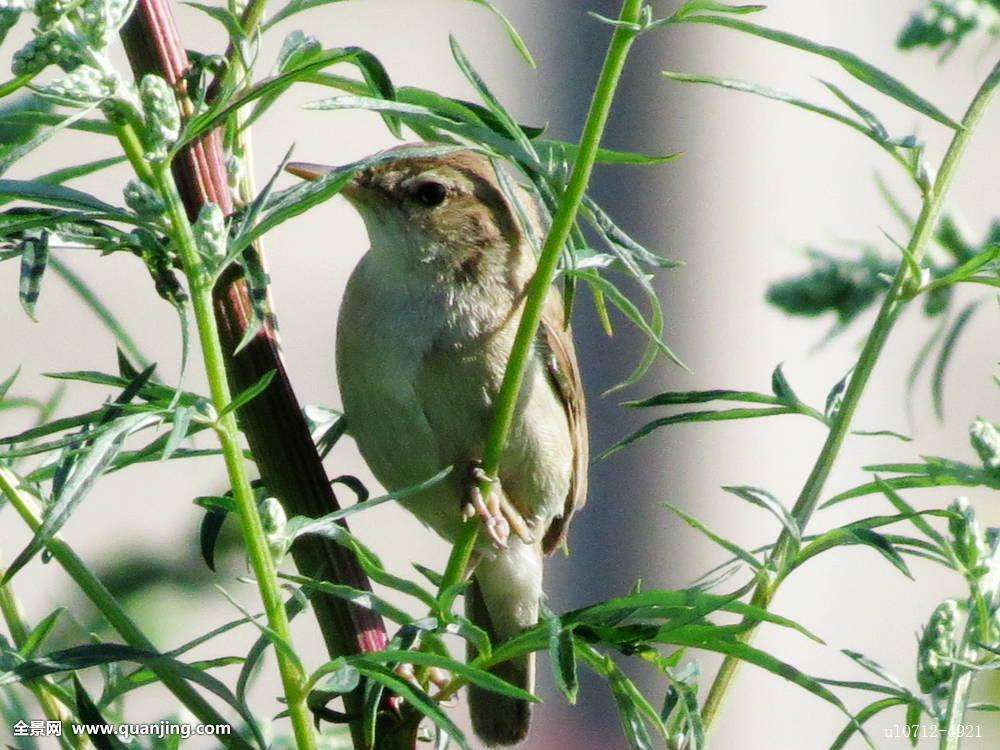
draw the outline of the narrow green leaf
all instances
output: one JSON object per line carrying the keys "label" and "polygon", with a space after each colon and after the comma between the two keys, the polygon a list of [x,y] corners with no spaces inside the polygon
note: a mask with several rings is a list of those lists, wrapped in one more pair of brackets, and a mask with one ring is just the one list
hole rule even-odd
{"label": "narrow green leaf", "polygon": [[90,727],[95,727],[94,731],[88,734],[91,741],[97,750],[127,750],[127,746],[112,733],[105,733],[98,730],[97,727],[110,726],[101,714],[100,711],[86,692],[75,673],[72,678],[74,688],[76,708],[80,721]]}
{"label": "narrow green leaf", "polygon": [[903,699],[891,697],[876,701],[861,709],[838,735],[830,746],[830,750],[841,750],[855,733],[859,730],[860,726],[876,715],[887,709],[907,703]]}
{"label": "narrow green leaf", "polygon": [[[257,665],[269,646],[274,642],[266,630],[250,648],[243,662],[236,684],[235,697],[241,703],[246,705],[246,690],[250,679]],[[289,622],[305,609],[308,603],[306,597],[297,590],[287,599],[284,605],[286,616]],[[246,618],[253,622],[258,621],[246,612]]]}
{"label": "narrow green leaf", "polygon": [[538,698],[528,691],[513,685],[497,677],[488,671],[470,666],[460,661],[435,653],[424,651],[394,650],[388,650],[347,657],[348,662],[363,670],[362,665],[377,664],[399,664],[403,663],[444,669],[486,690],[515,699],[535,703],[539,702]]}
{"label": "narrow green leaf", "polygon": [[575,705],[578,692],[578,684],[573,633],[571,629],[564,628],[558,617],[550,614],[545,620],[549,630],[549,660],[554,681],[557,687],[569,703]]}
{"label": "narrow green leaf", "polygon": [[748,564],[755,572],[761,568],[762,564],[754,555],[735,543],[711,531],[698,520],[676,507],[668,503],[663,503],[666,507],[677,515],[691,527],[701,532],[711,540]]}
{"label": "narrow green leaf", "polygon": [[235,396],[230,403],[225,406],[218,416],[220,420],[227,415],[237,410],[248,403],[263,392],[270,384],[275,377],[276,371],[273,369],[267,372],[254,384]]}
{"label": "narrow green leaf", "polygon": [[20,366],[18,366],[11,375],[0,384],[0,403],[2,403],[6,398],[8,392],[18,376],[20,372]]}
{"label": "narrow green leaf", "polygon": [[913,576],[902,557],[890,541],[880,534],[869,529],[859,528],[851,528],[850,533],[863,544],[873,547],[895,567],[907,577],[913,580]]}
{"label": "narrow green leaf", "polygon": [[79,459],[51,507],[47,510],[43,522],[28,545],[14,560],[6,572],[2,582],[6,582],[39,552],[64,524],[80,502],[84,499],[95,481],[108,467],[121,448],[124,441],[129,435],[158,421],[159,416],[148,414],[135,414],[120,418],[98,437]]}
{"label": "narrow green leaf", "polygon": [[49,232],[43,229],[37,237],[26,238],[20,243],[21,249],[21,256],[19,286],[19,299],[26,314],[35,322],[35,308],[39,295],[41,282],[47,266],[49,251]]}
{"label": "narrow green leaf", "polygon": [[262,31],[265,32],[277,24],[298,13],[314,8],[345,1],[346,0],[292,0],[273,14],[261,27]]}
{"label": "narrow green leaf", "polygon": [[168,461],[175,451],[181,446],[188,435],[188,431],[194,411],[193,407],[182,405],[178,405],[175,409],[172,415],[172,428],[165,446],[163,450],[161,460]]}
{"label": "narrow green leaf", "polygon": [[913,438],[897,432],[889,430],[878,430],[874,431],[858,430],[853,430],[851,434],[859,436],[866,436],[870,437],[875,436],[892,437],[900,440],[904,442],[912,442]]}
{"label": "narrow green leaf", "polygon": [[387,668],[367,662],[363,663],[357,662],[354,664],[363,675],[380,684],[408,702],[414,709],[427,718],[456,742],[462,750],[472,750],[466,738],[458,728],[426,693],[398,677],[393,672]]}
{"label": "narrow green leaf", "polygon": [[911,521],[915,527],[931,540],[946,557],[951,557],[953,553],[950,543],[925,519],[923,514],[919,513],[880,477],[876,474],[875,483],[887,499],[900,513],[909,515]]}
{"label": "narrow green leaf", "polygon": [[47,205],[95,212],[99,215],[114,220],[134,224],[137,218],[123,209],[115,207],[88,194],[71,188],[35,181],[0,179],[0,198],[31,201]]}
{"label": "narrow green leaf", "polygon": [[290,574],[278,573],[279,577],[301,586],[310,591],[318,591],[344,600],[361,607],[375,611],[397,624],[404,625],[412,621],[412,617],[386,600],[371,592],[340,584],[335,584],[328,582]]}
{"label": "narrow green leaf", "polygon": [[62,130],[81,120],[95,108],[91,106],[62,119],[57,123],[38,132],[30,139],[15,146],[3,150],[0,154],[0,175],[4,174],[12,165],[47,141]]}
{"label": "narrow green leaf", "polygon": [[644,437],[659,428],[675,424],[693,422],[723,421],[749,419],[797,413],[790,408],[782,406],[768,409],[730,409],[726,410],[690,412],[670,416],[651,421],[633,433],[614,444],[598,456],[596,460],[602,460],[617,452],[628,445]]}
{"label": "narrow green leaf", "polygon": [[949,363],[960,335],[979,307],[981,301],[977,300],[969,303],[958,315],[946,333],[934,367],[932,381],[932,397],[935,413],[939,420],[944,420],[944,380]]}
{"label": "narrow green leaf", "polygon": [[745,391],[727,390],[708,390],[710,391],[667,392],[641,400],[625,402],[621,405],[633,408],[645,408],[659,406],[704,403],[715,401],[730,401],[776,405],[782,405],[780,399],[769,394]]}
{"label": "narrow green leaf", "polygon": [[536,68],[536,63],[522,38],[508,18],[498,9],[494,3],[489,0],[470,0],[471,2],[484,7],[494,14],[501,23],[509,39],[515,48],[522,57],[532,68]]}
{"label": "narrow green leaf", "polygon": [[251,729],[260,747],[266,747],[255,718],[245,707],[241,706],[229,689],[218,679],[185,663],[162,654],[122,644],[106,643],[93,643],[52,652],[43,657],[22,662],[9,672],[0,674],[0,686],[26,682],[46,675],[67,672],[124,661],[137,663],[150,667],[154,672],[169,671],[201,687],[222,700],[236,711]]}
{"label": "narrow green leaf", "polygon": [[813,54],[825,57],[837,63],[852,76],[883,94],[916,111],[921,113],[954,130],[961,130],[961,125],[949,117],[939,109],[897,79],[863,60],[853,53],[836,47],[820,44],[794,34],[765,27],[732,17],[695,14],[673,20],[681,22],[704,23],[726,27],[766,39]]}
{"label": "narrow green leaf", "polygon": [[785,506],[771,493],[759,488],[748,486],[723,486],[722,489],[738,497],[766,510],[774,515],[797,543],[801,541],[801,532],[797,523]]}
{"label": "narrow green leaf", "polygon": [[766,9],[766,5],[757,4],[733,5],[715,0],[688,0],[674,12],[673,19],[682,20],[686,17],[699,12],[718,12],[742,15],[758,12]]}
{"label": "narrow green leaf", "polygon": [[25,659],[31,659],[51,632],[61,615],[66,611],[66,607],[59,607],[48,615],[31,631],[18,651],[21,657]]}

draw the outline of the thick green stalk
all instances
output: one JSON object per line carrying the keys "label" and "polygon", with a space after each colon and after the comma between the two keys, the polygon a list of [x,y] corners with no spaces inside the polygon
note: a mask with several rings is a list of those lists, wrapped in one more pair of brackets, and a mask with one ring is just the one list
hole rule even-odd
{"label": "thick green stalk", "polygon": [[[57,696],[58,689],[47,676],[27,682],[26,686],[35,697],[46,719],[63,723],[63,736],[76,748],[81,750],[89,745],[86,735],[77,735],[70,730],[67,724],[72,717],[60,702],[61,698]],[[24,620],[20,605],[9,585],[0,584],[0,613],[9,631],[13,645],[20,650],[29,637],[29,630]],[[0,579],[5,571],[0,567]]]}
{"label": "thick green stalk", "polygon": [[[911,279],[908,263],[901,263],[895,275],[859,357],[845,392],[840,409],[832,421],[826,440],[791,512],[800,529],[804,530],[816,507],[844,440],[850,431],[851,422],[870,377],[892,329],[906,301],[901,294],[910,283],[919,283],[919,279]],[[923,257],[928,241],[933,237],[944,202],[962,155],[972,135],[1000,81],[1000,63],[998,63],[977,92],[947,150],[934,183],[925,196],[921,211],[907,247],[909,255],[918,262]],[[702,710],[703,723],[707,732],[717,717],[740,662],[735,657],[727,657],[723,662],[711,686]],[[754,605],[766,608],[772,600],[780,582],[780,576],[774,581],[762,578],[758,584],[751,601]],[[791,549],[791,537],[783,531],[772,557],[776,570],[783,570]],[[752,639],[755,629],[749,629],[741,638],[746,643]]]}
{"label": "thick green stalk", "polygon": [[[625,0],[606,55],[589,109],[572,172],[540,254],[537,269],[529,284],[523,310],[501,387],[495,403],[482,464],[487,476],[496,477],[514,417],[521,386],[537,333],[544,304],[556,272],[561,251],[573,227],[579,206],[586,190],[617,86],[629,49],[638,33],[627,25],[639,22],[644,0]],[[455,541],[440,590],[444,591],[462,580],[468,567],[478,533],[478,524],[467,523]],[[484,482],[480,489],[485,497],[490,491],[490,483]]]}
{"label": "thick green stalk", "polygon": [[[162,163],[153,169],[155,186],[165,202],[173,236],[187,280],[201,346],[210,395],[215,408],[220,414],[232,401],[227,379],[222,349],[213,309],[212,276],[205,267],[199,254],[188,218],[168,165]],[[229,412],[218,419],[216,427],[250,564],[257,582],[269,627],[286,643],[291,642],[288,620],[277,580],[276,569],[261,521],[253,490],[246,474],[243,455],[238,439],[238,430],[234,412]],[[315,737],[303,687],[305,677],[301,668],[281,649],[274,649],[298,750],[315,750]]]}
{"label": "thick green stalk", "polygon": [[[124,610],[114,596],[88,568],[65,541],[56,535],[46,543],[46,549],[97,608],[128,645],[148,651],[157,652],[156,648]],[[205,725],[224,725],[228,723],[188,682],[167,664],[156,663],[149,666],[164,685]],[[0,466],[0,491],[34,533],[43,525],[38,503],[28,490],[22,486],[20,478],[8,469]],[[233,729],[228,735],[218,734],[219,739],[226,747],[241,750],[252,750],[250,745]]]}

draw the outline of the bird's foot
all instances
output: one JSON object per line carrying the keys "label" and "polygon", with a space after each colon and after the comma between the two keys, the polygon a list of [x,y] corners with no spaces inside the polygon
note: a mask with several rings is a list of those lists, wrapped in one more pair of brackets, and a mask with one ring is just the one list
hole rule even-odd
{"label": "bird's foot", "polygon": [[487,536],[498,550],[506,549],[511,530],[526,543],[532,543],[533,538],[527,523],[518,511],[501,492],[490,492],[485,499],[480,488],[481,483],[493,484],[500,483],[497,477],[490,477],[480,465],[473,463],[470,467],[466,492],[462,508],[463,519],[467,520],[478,516],[483,523]]}
{"label": "bird's foot", "polygon": [[485,483],[492,485],[499,482],[498,478],[488,476],[479,464],[471,464],[469,471],[462,508],[462,518],[467,521],[475,517],[481,520],[487,536],[498,550],[506,549],[510,531],[509,523],[501,512],[500,493],[489,492],[485,499],[479,485]]}

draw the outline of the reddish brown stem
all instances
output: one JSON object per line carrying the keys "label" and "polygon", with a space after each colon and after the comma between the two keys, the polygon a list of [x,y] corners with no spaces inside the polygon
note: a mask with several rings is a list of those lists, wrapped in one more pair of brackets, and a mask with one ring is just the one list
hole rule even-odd
{"label": "reddish brown stem", "polygon": [[[292,387],[274,329],[268,323],[239,354],[232,354],[251,322],[251,307],[247,287],[239,269],[234,265],[220,278],[215,291],[215,310],[232,391],[241,393],[273,369],[275,376],[266,390],[240,409],[239,419],[263,481],[291,515],[319,516],[339,508]],[[191,106],[186,94],[184,77],[189,67],[188,57],[181,43],[168,0],[139,0],[135,12],[122,31],[122,39],[135,77],[150,73],[160,74],[176,91],[184,114],[191,115]],[[233,201],[227,178],[220,134],[217,129],[187,146],[173,161],[174,178],[189,215],[193,218],[207,201],[216,203],[226,215],[233,212]],[[385,625],[378,614],[320,593],[311,599],[330,656],[384,650],[387,640]],[[297,540],[292,552],[297,566],[304,574],[369,591],[371,585],[353,553],[328,540],[310,537]],[[348,698],[347,710],[355,715],[361,707],[359,694]]]}

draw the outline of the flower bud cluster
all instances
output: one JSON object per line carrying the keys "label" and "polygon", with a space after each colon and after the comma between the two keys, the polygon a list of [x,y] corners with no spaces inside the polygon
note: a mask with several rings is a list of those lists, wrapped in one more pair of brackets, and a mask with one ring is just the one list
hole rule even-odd
{"label": "flower bud cluster", "polygon": [[163,161],[166,157],[169,148],[178,136],[181,123],[180,113],[174,92],[162,77],[152,74],[148,74],[142,78],[139,89],[140,100],[145,119],[147,156],[153,161]]}
{"label": "flower bud cluster", "polygon": [[51,29],[42,32],[31,40],[21,49],[14,53],[12,63],[12,71],[16,76],[33,75],[50,65],[54,64],[69,72],[83,63],[82,50],[76,38],[57,30]]}
{"label": "flower bud cluster", "polygon": [[953,664],[948,660],[956,657],[958,633],[958,603],[950,598],[938,606],[932,614],[921,635],[918,651],[917,678],[920,689],[926,694],[932,693],[935,689],[949,681],[953,672]]}
{"label": "flower bud cluster", "polygon": [[133,0],[85,0],[79,8],[80,29],[95,46],[102,48],[106,47],[111,36],[115,34],[130,14],[133,6]]}
{"label": "flower bud cluster", "polygon": [[990,572],[992,561],[992,550],[988,544],[974,511],[965,497],[959,497],[948,508],[954,515],[949,520],[948,525],[952,540],[952,546],[956,556],[964,567],[967,577],[974,581],[982,578]]}
{"label": "flower bud cluster", "polygon": [[73,104],[88,104],[104,100],[114,95],[121,84],[120,78],[112,71],[106,73],[93,67],[84,65],[77,68],[72,72],[65,76],[37,89],[39,94]]}
{"label": "flower bud cluster", "polygon": [[72,5],[74,0],[35,0],[33,10],[39,21],[39,25],[43,28],[49,27],[65,15]]}
{"label": "flower bud cluster", "polygon": [[224,215],[218,205],[213,203],[206,203],[201,209],[196,221],[192,227],[198,250],[205,258],[216,259],[224,257],[227,250],[227,235]]}
{"label": "flower bud cluster", "polygon": [[989,472],[1000,473],[1000,430],[997,425],[978,417],[969,429],[970,441],[983,463],[985,469]]}
{"label": "flower bud cluster", "polygon": [[165,206],[161,198],[152,188],[142,181],[133,179],[128,182],[123,191],[124,201],[129,208],[142,218],[151,219],[159,218],[166,211]]}

